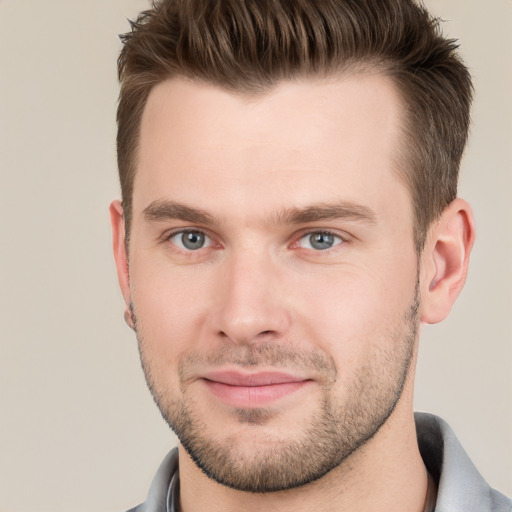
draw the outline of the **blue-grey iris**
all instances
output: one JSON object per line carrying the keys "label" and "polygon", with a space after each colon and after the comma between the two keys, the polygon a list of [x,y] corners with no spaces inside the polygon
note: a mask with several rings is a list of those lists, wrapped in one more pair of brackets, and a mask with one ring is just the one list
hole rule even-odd
{"label": "blue-grey iris", "polygon": [[184,232],[181,236],[181,241],[184,247],[189,250],[196,250],[200,249],[204,246],[205,242],[205,234],[198,231],[190,231],[188,232]]}
{"label": "blue-grey iris", "polygon": [[331,248],[333,245],[335,240],[333,235],[329,233],[314,233],[310,235],[309,240],[312,248],[319,250],[325,250]]}

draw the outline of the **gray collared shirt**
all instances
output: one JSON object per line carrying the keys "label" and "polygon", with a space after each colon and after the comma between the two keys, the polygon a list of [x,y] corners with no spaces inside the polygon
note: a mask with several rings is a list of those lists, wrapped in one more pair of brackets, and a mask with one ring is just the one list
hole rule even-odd
{"label": "gray collared shirt", "polygon": [[[419,448],[425,464],[437,484],[437,499],[434,512],[512,512],[512,500],[490,487],[481,476],[465,452],[448,424],[438,417],[423,413],[415,413],[415,419]],[[153,480],[146,501],[127,512],[178,512],[179,492],[178,449],[174,448],[166,457],[159,468]]]}

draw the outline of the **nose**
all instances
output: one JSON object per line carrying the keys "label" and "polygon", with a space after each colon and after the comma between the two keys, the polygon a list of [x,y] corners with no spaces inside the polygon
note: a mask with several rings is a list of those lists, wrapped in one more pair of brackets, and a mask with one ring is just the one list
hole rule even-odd
{"label": "nose", "polygon": [[286,336],[290,323],[290,317],[289,298],[283,285],[283,273],[278,264],[265,254],[258,254],[247,250],[240,254],[232,255],[222,263],[223,267],[219,280],[213,309],[210,319],[217,335],[236,344],[251,344],[280,339]]}

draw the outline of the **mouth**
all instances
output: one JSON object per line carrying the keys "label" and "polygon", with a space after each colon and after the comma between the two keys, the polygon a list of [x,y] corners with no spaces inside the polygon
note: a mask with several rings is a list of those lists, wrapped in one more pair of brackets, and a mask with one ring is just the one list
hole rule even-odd
{"label": "mouth", "polygon": [[311,379],[304,378],[283,372],[269,372],[245,373],[234,371],[219,371],[208,373],[202,376],[201,380],[212,394],[228,405],[243,408],[255,408],[267,405],[297,392],[311,383]]}

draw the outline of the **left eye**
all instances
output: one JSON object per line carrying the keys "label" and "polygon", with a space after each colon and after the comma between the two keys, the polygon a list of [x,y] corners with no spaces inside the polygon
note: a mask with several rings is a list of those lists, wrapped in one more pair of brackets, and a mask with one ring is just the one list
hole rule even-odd
{"label": "left eye", "polygon": [[298,244],[301,248],[312,249],[318,251],[326,250],[331,248],[342,243],[344,241],[341,237],[329,232],[313,232],[306,235],[300,238]]}
{"label": "left eye", "polygon": [[170,241],[179,248],[188,251],[194,251],[210,246],[212,242],[210,238],[204,233],[200,231],[189,230],[176,233],[169,238]]}

